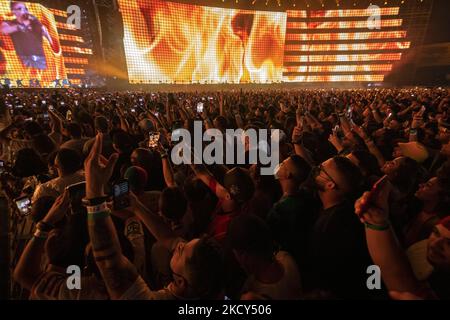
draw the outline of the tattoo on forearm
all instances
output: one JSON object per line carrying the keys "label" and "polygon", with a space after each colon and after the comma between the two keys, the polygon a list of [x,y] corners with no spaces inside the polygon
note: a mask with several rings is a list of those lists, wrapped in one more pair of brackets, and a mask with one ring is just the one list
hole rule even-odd
{"label": "tattoo on forearm", "polygon": [[112,298],[119,298],[136,280],[138,273],[134,267],[122,254],[116,231],[111,218],[101,219],[93,221],[89,221],[88,226],[95,259],[104,281]]}

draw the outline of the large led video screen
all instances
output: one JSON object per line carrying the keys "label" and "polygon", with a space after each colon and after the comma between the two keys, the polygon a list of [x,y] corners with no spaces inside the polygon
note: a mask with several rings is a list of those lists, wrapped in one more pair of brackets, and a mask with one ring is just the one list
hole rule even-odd
{"label": "large led video screen", "polygon": [[[158,0],[119,0],[124,26],[124,44],[130,83],[212,83],[281,82],[383,81],[386,74],[391,72],[395,64],[399,62],[411,43],[408,39],[403,20],[399,15],[400,7],[359,8],[328,10],[288,10],[284,12],[249,11],[201,6]],[[374,25],[370,25],[374,13],[378,16]]]}
{"label": "large led video screen", "polygon": [[282,78],[286,22],[286,13],[217,8],[154,0],[118,0],[124,24],[124,43],[130,83],[213,83],[280,82]]}
{"label": "large led video screen", "polygon": [[0,76],[3,84],[9,84],[13,87],[19,85],[17,79],[25,87],[34,86],[50,87],[65,84],[78,84],[85,75],[87,66],[93,53],[91,48],[86,47],[83,30],[76,29],[75,25],[67,23],[68,15],[66,11],[43,6],[42,4],[17,1],[0,0]]}
{"label": "large led video screen", "polygon": [[386,7],[382,8],[374,6],[363,9],[311,10],[287,10],[287,26],[285,42],[283,79],[284,82],[328,82],[357,81],[380,82],[384,80],[385,75],[392,71],[393,65],[401,59],[403,52],[411,47],[407,37],[407,33],[402,27],[403,21],[399,16],[399,7]]}

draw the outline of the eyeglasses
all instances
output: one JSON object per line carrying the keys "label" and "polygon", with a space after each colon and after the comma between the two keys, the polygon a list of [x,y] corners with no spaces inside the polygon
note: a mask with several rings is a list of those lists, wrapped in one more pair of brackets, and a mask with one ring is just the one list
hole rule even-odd
{"label": "eyeglasses", "polygon": [[313,167],[312,172],[313,176],[316,177],[320,175],[320,172],[323,172],[327,177],[330,181],[334,183],[337,189],[338,189],[339,185],[338,184],[333,178],[325,169],[321,163],[320,165]]}

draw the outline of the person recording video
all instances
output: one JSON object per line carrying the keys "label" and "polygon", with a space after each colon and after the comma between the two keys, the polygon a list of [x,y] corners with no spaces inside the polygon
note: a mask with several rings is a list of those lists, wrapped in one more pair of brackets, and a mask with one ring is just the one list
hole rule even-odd
{"label": "person recording video", "polygon": [[28,9],[23,2],[11,2],[11,12],[15,15],[16,19],[2,22],[0,26],[0,32],[11,37],[16,52],[24,67],[30,68],[30,76],[35,76],[41,73],[44,70],[48,68],[43,46],[43,38],[46,38],[51,46],[53,46],[53,41],[47,29],[36,17],[29,13]]}

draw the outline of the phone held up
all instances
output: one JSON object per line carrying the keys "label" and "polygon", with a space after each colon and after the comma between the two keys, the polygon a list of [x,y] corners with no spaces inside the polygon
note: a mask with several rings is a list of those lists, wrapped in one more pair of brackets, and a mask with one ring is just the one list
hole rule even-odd
{"label": "phone held up", "polygon": [[113,196],[113,206],[114,210],[122,210],[129,207],[131,203],[130,200],[129,193],[130,191],[129,184],[128,180],[122,179],[124,180],[120,180],[114,184],[112,188]]}

